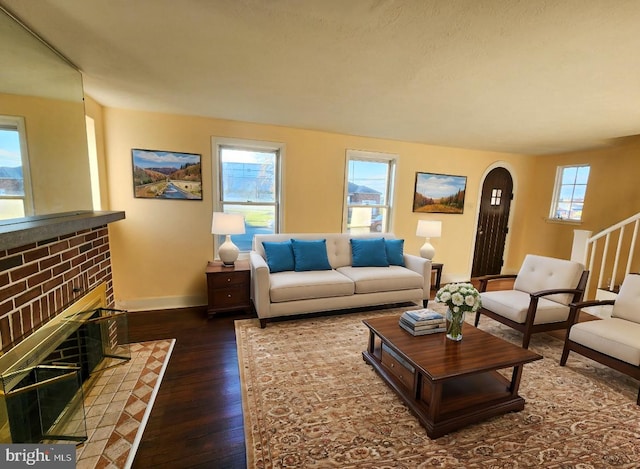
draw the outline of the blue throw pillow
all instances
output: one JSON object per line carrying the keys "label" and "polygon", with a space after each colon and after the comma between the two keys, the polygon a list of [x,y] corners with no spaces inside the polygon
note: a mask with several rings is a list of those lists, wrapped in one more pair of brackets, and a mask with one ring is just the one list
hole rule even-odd
{"label": "blue throw pillow", "polygon": [[403,249],[404,239],[385,239],[385,245],[387,258],[389,265],[405,266],[403,253]]}
{"label": "blue throw pillow", "polygon": [[389,267],[386,251],[384,238],[374,238],[372,239],[350,239],[352,254],[352,267]]}
{"label": "blue throw pillow", "polygon": [[316,240],[303,240],[291,239],[291,243],[294,255],[295,271],[331,270],[332,268],[328,259],[326,245],[326,239]]}
{"label": "blue throw pillow", "polygon": [[262,242],[265,252],[268,266],[271,273],[286,271],[293,271],[295,267],[292,246],[290,241],[278,242],[266,242]]}

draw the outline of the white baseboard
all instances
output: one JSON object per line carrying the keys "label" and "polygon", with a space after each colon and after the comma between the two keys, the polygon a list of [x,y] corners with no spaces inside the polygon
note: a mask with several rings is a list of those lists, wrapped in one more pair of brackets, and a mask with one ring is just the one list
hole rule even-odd
{"label": "white baseboard", "polygon": [[207,305],[207,299],[200,296],[193,296],[189,297],[167,297],[145,298],[126,300],[120,299],[116,299],[116,308],[126,310],[130,312],[181,308],[205,306]]}

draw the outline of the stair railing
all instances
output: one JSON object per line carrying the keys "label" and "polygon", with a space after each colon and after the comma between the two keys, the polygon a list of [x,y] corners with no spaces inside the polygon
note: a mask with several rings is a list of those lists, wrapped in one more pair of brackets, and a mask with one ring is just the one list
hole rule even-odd
{"label": "stair railing", "polygon": [[[631,270],[634,258],[640,224],[640,213],[638,213],[587,238],[585,247],[583,264],[588,267],[590,274],[585,293],[585,299],[594,299],[597,288],[611,291],[615,291],[616,287]],[[610,252],[611,243],[615,243],[615,252]],[[632,232],[630,238],[626,234],[632,227]],[[620,271],[622,263],[626,263],[623,271]],[[595,288],[591,286],[595,278]],[[596,278],[596,269],[598,273]]]}

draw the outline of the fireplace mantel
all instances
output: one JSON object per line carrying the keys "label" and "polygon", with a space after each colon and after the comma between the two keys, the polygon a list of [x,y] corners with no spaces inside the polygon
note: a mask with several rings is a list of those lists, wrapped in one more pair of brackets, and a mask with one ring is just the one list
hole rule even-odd
{"label": "fireplace mantel", "polygon": [[125,218],[125,212],[119,211],[78,211],[74,212],[67,212],[48,215],[36,216],[12,220],[0,221],[0,251],[7,250],[39,242],[60,236],[108,224]]}

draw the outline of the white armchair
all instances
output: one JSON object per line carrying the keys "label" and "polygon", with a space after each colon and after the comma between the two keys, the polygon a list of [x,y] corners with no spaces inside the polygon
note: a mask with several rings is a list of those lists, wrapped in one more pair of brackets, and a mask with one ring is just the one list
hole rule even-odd
{"label": "white armchair", "polygon": [[[560,362],[561,367],[565,365],[570,351],[573,351],[626,374],[640,381],[640,274],[630,274],[625,277],[616,299],[612,300],[588,301],[571,304],[571,313],[569,319],[569,325],[563,351]],[[607,319],[577,322],[580,309],[585,307],[599,305],[613,305],[611,317]],[[640,389],[636,402],[640,406]]]}
{"label": "white armchair", "polygon": [[[523,348],[528,348],[532,334],[542,332],[567,328],[570,311],[569,303],[581,300],[586,286],[588,273],[579,262],[534,255],[527,255],[517,275],[491,275],[479,278],[482,307],[476,312],[475,323],[477,328],[481,313],[523,333]],[[516,278],[512,290],[487,291],[488,284],[492,281],[507,278]]]}

